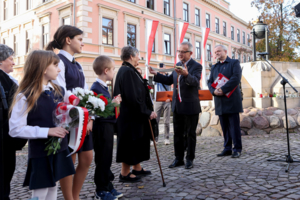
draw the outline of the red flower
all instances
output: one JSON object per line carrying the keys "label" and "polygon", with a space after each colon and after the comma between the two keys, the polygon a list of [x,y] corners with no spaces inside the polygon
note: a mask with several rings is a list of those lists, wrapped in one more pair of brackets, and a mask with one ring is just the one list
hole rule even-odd
{"label": "red flower", "polygon": [[93,91],[94,95],[97,96],[98,94],[97,93]]}
{"label": "red flower", "polygon": [[149,90],[154,89],[152,87],[148,85],[148,88]]}
{"label": "red flower", "polygon": [[105,102],[105,106],[108,105],[108,100],[103,96],[98,97]]}

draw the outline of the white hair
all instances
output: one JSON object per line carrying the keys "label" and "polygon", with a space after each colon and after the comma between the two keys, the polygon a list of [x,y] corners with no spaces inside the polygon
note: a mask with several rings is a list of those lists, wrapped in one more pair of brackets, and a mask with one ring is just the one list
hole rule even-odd
{"label": "white hair", "polygon": [[193,52],[193,46],[190,42],[186,41],[184,41],[179,45],[188,45],[188,48],[190,52]]}
{"label": "white hair", "polygon": [[219,44],[220,45],[216,45],[215,48],[220,47],[222,47],[223,50],[227,51],[227,47],[223,45]]}

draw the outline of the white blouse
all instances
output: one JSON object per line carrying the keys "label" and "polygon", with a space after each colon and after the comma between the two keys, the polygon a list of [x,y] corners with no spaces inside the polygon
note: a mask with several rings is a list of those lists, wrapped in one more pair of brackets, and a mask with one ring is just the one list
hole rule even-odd
{"label": "white blouse", "polygon": [[[56,80],[52,81],[56,84],[62,87],[67,91],[66,88],[65,70],[65,66],[63,61],[61,59],[58,65],[61,71],[60,72]],[[69,53],[67,51],[61,50],[60,50],[59,54],[61,54],[67,58],[68,60],[72,62],[74,57]],[[85,80],[85,84],[84,89],[89,89],[89,87],[86,82]],[[83,69],[81,65],[78,63],[81,67]]]}
{"label": "white blouse", "polygon": [[[19,93],[16,98],[17,98],[17,101],[12,110],[11,116],[9,120],[9,136],[14,137],[28,139],[33,139],[48,138],[48,136],[49,128],[42,128],[38,126],[31,126],[27,125],[27,119],[28,113],[25,113],[26,110],[28,106],[26,100],[28,99],[21,93]],[[48,90],[50,88],[54,89],[50,83],[47,83],[49,84],[43,86],[43,91]]]}

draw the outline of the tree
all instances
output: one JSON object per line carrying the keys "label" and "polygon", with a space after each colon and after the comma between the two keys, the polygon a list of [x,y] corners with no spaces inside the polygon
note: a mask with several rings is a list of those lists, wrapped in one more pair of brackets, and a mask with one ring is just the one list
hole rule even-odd
{"label": "tree", "polygon": [[[269,37],[269,44],[270,54],[269,59],[275,61],[299,61],[298,55],[295,49],[299,48],[300,40],[300,20],[296,18],[294,11],[294,7],[297,1],[293,0],[287,0],[281,5],[282,0],[253,0],[250,5],[256,7],[260,13],[260,20],[267,24],[270,32]],[[266,51],[265,46],[265,39],[262,39],[256,42],[256,50],[262,52]],[[252,29],[254,25],[254,22],[249,22],[249,28]],[[281,13],[281,6],[283,7]]]}

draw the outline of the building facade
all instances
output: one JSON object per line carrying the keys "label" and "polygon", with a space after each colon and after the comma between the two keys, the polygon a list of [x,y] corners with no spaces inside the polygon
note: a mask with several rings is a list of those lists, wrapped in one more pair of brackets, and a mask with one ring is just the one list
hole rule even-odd
{"label": "building facade", "polygon": [[58,27],[64,24],[75,25],[84,31],[84,41],[85,45],[81,54],[76,55],[77,61],[81,63],[85,72],[86,80],[90,86],[96,76],[92,69],[92,62],[99,55],[107,55],[114,59],[117,68],[121,66],[120,54],[122,46],[131,45],[139,49],[141,59],[140,64],[143,69],[146,58],[146,19],[159,20],[159,25],[156,34],[150,65],[156,67],[162,62],[169,67],[174,66],[176,52],[175,41],[175,30],[178,26],[178,22],[189,22],[189,27],[184,38],[193,44],[194,51],[193,58],[200,62],[201,56],[201,44],[202,38],[201,27],[207,27],[211,30],[208,38],[205,56],[206,63],[215,62],[213,50],[216,45],[223,44],[228,48],[228,55],[243,62],[249,61],[251,57],[250,31],[247,27],[247,23],[230,12],[230,4],[224,0],[0,0],[0,42],[10,46],[15,50],[15,57],[16,65],[13,75],[19,80],[22,76],[22,68],[29,52],[35,49],[43,49],[52,38]]}

